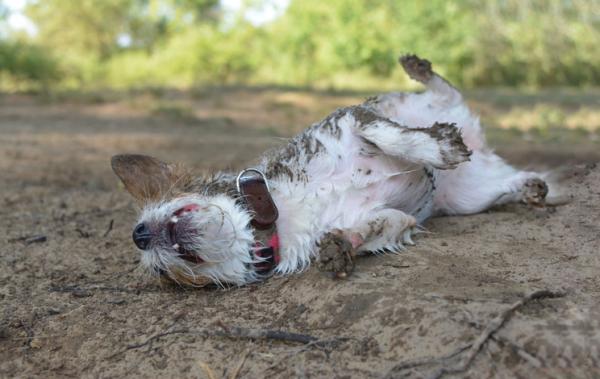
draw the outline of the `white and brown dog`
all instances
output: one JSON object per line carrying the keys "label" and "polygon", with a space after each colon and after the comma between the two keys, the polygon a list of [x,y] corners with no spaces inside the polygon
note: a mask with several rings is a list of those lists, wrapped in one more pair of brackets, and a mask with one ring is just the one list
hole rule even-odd
{"label": "white and brown dog", "polygon": [[130,193],[144,205],[132,237],[142,254],[141,264],[148,272],[163,276],[183,284],[202,286],[209,283],[242,285],[275,274],[290,274],[307,268],[314,257],[324,268],[344,277],[353,267],[353,258],[357,253],[395,251],[412,242],[411,236],[422,222],[431,216],[473,214],[507,202],[543,203],[548,190],[542,174],[516,170],[487,148],[478,118],[470,112],[458,90],[431,69],[430,63],[415,56],[403,56],[400,61],[408,75],[428,87],[425,93],[392,93],[370,98],[362,104],[338,110],[290,140],[287,145],[264,155],[259,165],[238,174],[219,173],[209,178],[197,178],[186,173],[181,167],[140,155],[119,155],[112,158],[112,167]]}

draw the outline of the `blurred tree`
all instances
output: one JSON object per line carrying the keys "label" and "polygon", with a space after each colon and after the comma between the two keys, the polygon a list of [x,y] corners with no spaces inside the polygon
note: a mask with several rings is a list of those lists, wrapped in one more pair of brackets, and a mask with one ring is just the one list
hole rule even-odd
{"label": "blurred tree", "polygon": [[469,2],[449,2],[442,0],[419,1],[331,0],[326,2],[319,0],[292,1],[285,15],[272,26],[273,54],[283,55],[290,68],[301,66],[306,84],[324,78],[340,70],[350,71],[367,68],[373,76],[388,77],[396,67],[398,54],[402,52],[416,52],[435,60],[439,67],[449,61],[460,62],[465,60],[466,41],[468,34],[474,32]]}
{"label": "blurred tree", "polygon": [[216,24],[220,19],[219,0],[134,0],[127,19],[126,31],[122,34],[130,38],[130,45],[126,48],[142,48],[151,52],[156,46],[177,34],[182,32],[192,25],[200,23],[207,23]]}
{"label": "blurred tree", "polygon": [[0,87],[10,87],[19,88],[21,84],[35,84],[39,89],[47,91],[50,85],[61,78],[61,73],[56,60],[43,48],[20,41],[0,41]]}
{"label": "blurred tree", "polygon": [[31,88],[32,83],[37,89],[48,90],[50,84],[57,81],[61,78],[61,73],[57,62],[51,54],[44,48],[40,46],[34,45],[25,40],[25,35],[22,33],[16,33],[8,28],[7,21],[12,11],[4,2],[0,1],[0,25],[2,28],[0,31],[0,88]]}
{"label": "blurred tree", "polygon": [[[467,0],[456,2],[441,0],[418,1],[374,0],[292,0],[287,12],[269,28],[270,44],[266,72],[275,73],[277,80],[308,84],[330,80],[340,73],[349,74],[367,68],[372,78],[389,78],[395,68],[397,55],[406,52],[414,52],[435,62],[437,69],[458,84],[470,86],[495,85],[519,85],[544,86],[561,84],[578,85],[585,83],[600,83],[600,66],[596,63],[600,56],[600,1],[541,0],[537,1],[499,0]],[[269,62],[277,62],[277,70],[269,66]]]}
{"label": "blurred tree", "polygon": [[166,3],[174,9],[178,10],[180,16],[179,19],[185,19],[191,13],[194,22],[211,21],[219,20],[221,15],[219,11],[219,0],[170,0]]}
{"label": "blurred tree", "polygon": [[[106,86],[128,87],[149,85],[188,86],[204,83],[228,83],[235,82],[317,86],[367,87],[387,85],[396,87],[403,78],[396,62],[398,54],[410,52],[426,57],[435,63],[437,70],[459,85],[472,87],[496,85],[509,86],[600,85],[600,0],[548,0],[530,1],[508,0],[466,0],[454,2],[443,0],[292,0],[282,17],[256,26],[248,20],[248,11],[259,9],[275,0],[244,0],[237,14],[224,14],[220,0],[30,0],[26,12],[40,30],[33,40],[42,63],[57,67],[51,56],[57,57],[63,86],[76,88]],[[17,62],[19,50],[7,45],[4,49],[4,62]],[[0,0],[0,20],[3,13]]]}
{"label": "blurred tree", "polygon": [[68,0],[46,0],[30,3],[27,9],[27,14],[39,27],[38,40],[43,45],[63,51],[73,51],[79,53],[91,54],[102,60],[123,49],[140,48],[151,50],[155,45],[169,36],[171,31],[178,31],[181,27],[195,22],[211,20],[217,17],[218,0],[82,0],[78,1]]}
{"label": "blurred tree", "polygon": [[107,58],[117,49],[117,36],[127,31],[127,23],[129,14],[134,4],[134,0],[105,0],[101,1],[87,0],[76,1],[68,0],[45,0],[32,3],[27,7],[27,14],[35,23],[39,29],[37,41],[45,46],[64,52],[76,51],[80,53],[95,54],[102,58]]}

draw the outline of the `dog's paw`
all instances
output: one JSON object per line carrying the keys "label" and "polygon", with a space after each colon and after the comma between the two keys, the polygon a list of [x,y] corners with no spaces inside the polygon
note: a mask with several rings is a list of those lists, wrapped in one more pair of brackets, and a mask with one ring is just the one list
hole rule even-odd
{"label": "dog's paw", "polygon": [[436,123],[432,127],[427,129],[432,138],[435,138],[438,142],[440,152],[441,162],[435,167],[439,169],[452,169],[462,162],[469,161],[472,151],[464,144],[460,130],[452,123]]}
{"label": "dog's paw", "polygon": [[537,178],[531,178],[526,181],[523,186],[522,191],[522,201],[528,205],[539,206],[543,206],[545,203],[545,199],[548,192],[548,187],[545,181],[541,179]]}
{"label": "dog's paw", "polygon": [[341,231],[332,231],[334,232],[327,233],[321,240],[319,244],[320,249],[318,263],[319,270],[327,272],[332,272],[335,277],[339,279],[347,277],[354,269],[355,263],[354,265],[355,250],[352,242],[345,238]]}
{"label": "dog's paw", "polygon": [[413,79],[420,82],[425,83],[429,81],[433,77],[433,73],[431,64],[428,60],[422,59],[415,55],[404,55],[399,58],[399,61],[402,66],[407,74]]}

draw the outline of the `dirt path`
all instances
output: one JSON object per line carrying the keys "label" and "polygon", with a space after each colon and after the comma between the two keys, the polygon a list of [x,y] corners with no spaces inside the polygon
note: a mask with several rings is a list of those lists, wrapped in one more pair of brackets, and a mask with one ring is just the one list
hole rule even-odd
{"label": "dirt path", "polygon": [[[247,117],[206,113],[192,117],[149,115],[138,108],[117,103],[95,104],[41,104],[26,98],[4,98],[0,106],[0,228],[3,232],[0,253],[0,377],[179,377],[210,378],[309,377],[345,378],[420,377],[437,374],[440,367],[456,367],[470,352],[460,350],[471,345],[495,317],[529,293],[545,288],[561,296],[536,299],[520,306],[485,343],[465,372],[456,377],[568,377],[591,378],[600,376],[600,167],[589,164],[570,171],[569,190],[575,200],[558,208],[533,209],[513,205],[475,216],[433,219],[426,226],[431,233],[417,237],[417,246],[397,255],[370,257],[358,262],[355,274],[346,281],[334,281],[314,269],[293,277],[271,279],[267,283],[228,290],[186,290],[146,280],[135,271],[139,259],[129,237],[136,213],[127,194],[119,187],[107,164],[114,153],[138,151],[187,162],[199,169],[236,168],[282,140],[272,135],[288,135],[297,127],[276,129],[287,121],[279,107],[270,120],[263,104],[240,95],[230,104],[242,107]],[[495,145],[512,162],[542,167],[566,161],[576,163],[600,161],[599,147],[591,143],[543,145],[531,142],[506,140]],[[316,337],[319,344],[242,337],[248,329],[276,330]],[[354,99],[328,99],[331,106]],[[426,360],[451,355],[447,360]],[[305,122],[300,115],[293,123]]]}

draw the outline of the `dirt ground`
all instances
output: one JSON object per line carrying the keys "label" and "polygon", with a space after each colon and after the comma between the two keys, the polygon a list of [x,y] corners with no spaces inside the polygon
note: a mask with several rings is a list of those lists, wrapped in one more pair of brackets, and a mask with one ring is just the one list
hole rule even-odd
{"label": "dirt ground", "polygon": [[[355,102],[356,97],[277,91],[233,91],[182,98],[177,93],[160,96],[137,94],[134,100],[113,99],[44,101],[25,96],[0,96],[0,298],[0,377],[125,377],[220,378],[304,377],[345,378],[497,377],[502,378],[600,378],[600,165],[600,144],[587,134],[544,142],[510,132],[490,131],[492,145],[512,163],[541,169],[561,165],[569,166],[567,186],[573,200],[567,205],[537,209],[514,204],[474,216],[437,218],[425,224],[429,233],[417,236],[417,245],[400,254],[359,259],[354,275],[338,282],[313,268],[301,274],[241,288],[219,289],[187,289],[163,285],[143,277],[136,269],[139,259],[130,237],[136,214],[133,203],[109,168],[110,155],[125,152],[140,152],[187,163],[198,170],[239,168],[268,148],[340,105]],[[264,338],[245,338],[250,329],[302,334],[300,341],[281,340],[271,333]],[[550,290],[550,295],[515,305],[514,313],[502,313],[536,290]],[[492,332],[476,352],[478,338],[485,330]]]}

